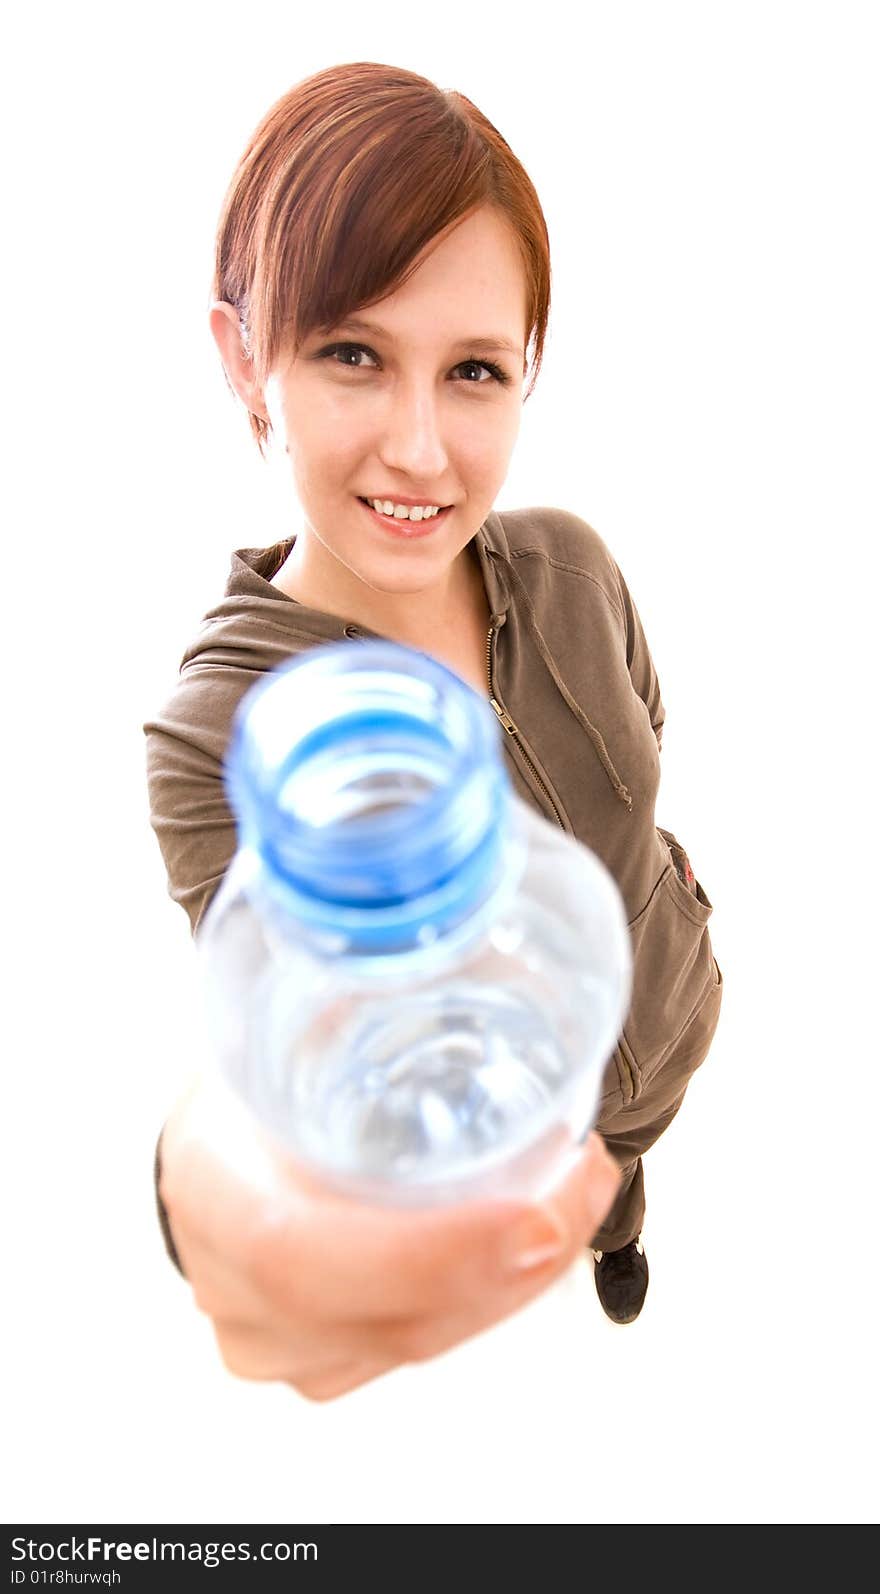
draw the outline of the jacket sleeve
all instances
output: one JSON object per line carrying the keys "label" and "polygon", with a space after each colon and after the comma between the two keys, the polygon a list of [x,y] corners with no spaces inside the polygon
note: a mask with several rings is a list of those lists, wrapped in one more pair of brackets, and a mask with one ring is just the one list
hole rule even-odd
{"label": "jacket sleeve", "polygon": [[659,750],[662,745],[662,733],[665,720],[665,711],[661,696],[657,675],[638,612],[625,580],[615,560],[613,562],[625,622],[627,663],[635,691],[646,705]]}
{"label": "jacket sleeve", "polygon": [[[150,818],[166,868],[169,895],[185,909],[194,936],[237,848],[235,823],[223,786],[222,763],[237,703],[255,679],[253,672],[206,667],[185,673],[162,712],[144,725]],[[167,1255],[183,1277],[187,1278],[173,1240],[168,1215],[160,1196],[161,1131],[154,1154],[154,1189],[157,1215]]]}
{"label": "jacket sleeve", "polygon": [[217,666],[201,666],[184,673],[178,687],[159,714],[144,725],[150,819],[166,868],[169,895],[186,910],[194,937],[236,850],[235,821],[225,793],[222,765],[238,703],[258,676],[256,672]]}

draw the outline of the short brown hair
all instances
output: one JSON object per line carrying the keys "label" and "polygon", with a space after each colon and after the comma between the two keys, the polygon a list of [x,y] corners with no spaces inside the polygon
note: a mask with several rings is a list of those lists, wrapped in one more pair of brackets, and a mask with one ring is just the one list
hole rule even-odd
{"label": "short brown hair", "polygon": [[[521,251],[527,286],[526,348],[534,333],[533,372],[526,399],[533,390],[541,364],[550,304],[550,238],[534,185],[500,133],[469,99],[408,70],[374,62],[356,62],[330,67],[299,82],[272,106],[251,136],[227,189],[218,223],[211,297],[236,307],[246,348],[253,358],[255,379],[262,388],[280,353],[297,352],[305,338],[394,292],[415,270],[417,256],[434,237],[484,204],[495,208],[510,223]],[[249,422],[261,454],[271,426],[252,412]]]}

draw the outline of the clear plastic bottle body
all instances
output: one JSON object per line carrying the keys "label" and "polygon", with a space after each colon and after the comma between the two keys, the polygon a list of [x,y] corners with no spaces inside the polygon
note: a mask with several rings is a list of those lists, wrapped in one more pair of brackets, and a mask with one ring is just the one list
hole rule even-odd
{"label": "clear plastic bottle body", "polygon": [[[363,1200],[418,1205],[494,1195],[526,1198],[551,1183],[560,1160],[593,1122],[604,1066],[617,1040],[631,994],[630,938],[617,885],[597,857],[516,798],[503,774],[494,716],[470,688],[427,656],[377,643],[365,659],[346,646],[339,671],[382,664],[385,709],[406,672],[404,717],[380,713],[367,723],[342,690],[317,708],[318,737],[293,729],[279,688],[271,715],[277,730],[270,824],[247,822],[243,767],[271,741],[266,690],[258,743],[245,746],[247,703],[239,726],[238,755],[239,850],[198,932],[212,1046],[223,1075],[292,1155],[333,1186]],[[453,756],[468,739],[466,763],[443,757],[407,724],[414,676],[453,703]],[[266,855],[265,834],[277,817],[281,792],[287,864],[279,871],[277,845]],[[427,693],[418,712],[443,722],[439,702]],[[288,683],[304,706],[306,677]],[[336,704],[341,736],[327,735]],[[459,802],[454,825],[443,792]]]}

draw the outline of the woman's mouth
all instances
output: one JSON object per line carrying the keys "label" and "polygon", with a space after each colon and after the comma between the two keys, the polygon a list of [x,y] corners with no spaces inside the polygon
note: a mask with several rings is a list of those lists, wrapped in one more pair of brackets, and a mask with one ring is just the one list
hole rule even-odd
{"label": "woman's mouth", "polygon": [[393,535],[405,540],[411,540],[427,536],[444,521],[454,506],[447,506],[426,520],[418,521],[377,512],[366,499],[358,498],[358,502],[362,504],[375,525],[380,526]]}

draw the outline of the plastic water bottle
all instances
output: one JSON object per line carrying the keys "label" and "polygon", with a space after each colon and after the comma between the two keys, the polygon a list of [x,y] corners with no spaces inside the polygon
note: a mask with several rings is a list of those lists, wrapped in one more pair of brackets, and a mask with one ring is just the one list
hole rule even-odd
{"label": "plastic water bottle", "polygon": [[294,1158],[330,1185],[364,1201],[417,1204],[497,1196],[528,1199],[547,1189],[594,1119],[601,1077],[624,1023],[631,993],[631,950],[623,903],[613,877],[593,853],[516,797],[503,764],[500,726],[487,702],[433,657],[397,644],[369,640],[316,646],[268,675],[239,705],[224,767],[226,790],[237,821],[238,850],[198,932],[210,1035],[220,1071]]}

